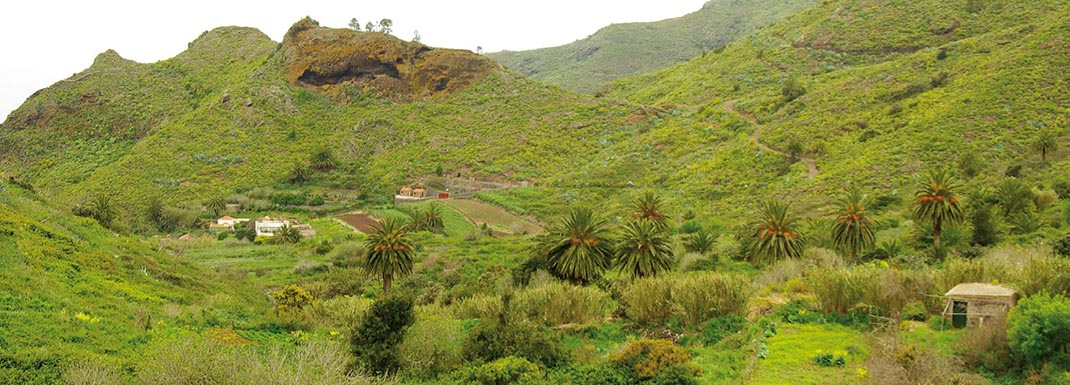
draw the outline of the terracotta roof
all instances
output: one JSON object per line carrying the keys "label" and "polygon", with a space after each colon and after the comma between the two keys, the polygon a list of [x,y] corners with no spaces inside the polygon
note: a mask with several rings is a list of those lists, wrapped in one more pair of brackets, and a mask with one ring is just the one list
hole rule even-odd
{"label": "terracotta roof", "polygon": [[982,296],[1005,297],[1010,297],[1016,294],[1016,291],[1012,289],[996,285],[981,283],[963,283],[956,286],[947,292],[944,296]]}
{"label": "terracotta roof", "polygon": [[222,216],[224,217],[220,217],[219,220],[234,220],[237,219],[229,216]]}

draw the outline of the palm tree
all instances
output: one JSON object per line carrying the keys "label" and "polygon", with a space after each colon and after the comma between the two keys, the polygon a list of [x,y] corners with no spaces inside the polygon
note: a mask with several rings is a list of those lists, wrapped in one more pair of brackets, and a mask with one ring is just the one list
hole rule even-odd
{"label": "palm tree", "polygon": [[436,202],[431,202],[423,214],[424,228],[433,233],[445,235],[445,229],[441,205]]}
{"label": "palm tree", "polygon": [[308,182],[311,178],[311,171],[305,163],[298,162],[293,165],[288,178],[290,182],[294,184],[299,186],[304,183]]}
{"label": "palm tree", "polygon": [[574,209],[564,220],[551,228],[544,240],[545,244],[542,249],[546,251],[546,263],[551,273],[558,277],[566,279],[578,284],[584,283],[596,277],[609,267],[613,252],[611,245],[606,236],[606,221],[600,217],[596,216],[591,209]]}
{"label": "palm tree", "polygon": [[224,198],[216,196],[211,198],[207,201],[205,203],[206,208],[210,211],[216,216],[218,216],[225,210],[226,206],[226,202]]}
{"label": "palm tree", "polygon": [[712,249],[717,240],[712,233],[705,230],[701,230],[694,233],[687,237],[684,242],[685,250],[692,252],[696,252],[705,255]]}
{"label": "palm tree", "polygon": [[414,246],[408,232],[408,225],[402,220],[395,218],[389,218],[380,223],[368,237],[365,243],[366,250],[364,267],[366,272],[381,276],[384,284],[384,295],[390,295],[393,278],[411,273],[414,262]]}
{"label": "palm tree", "polygon": [[1046,153],[1057,150],[1058,144],[1055,135],[1051,130],[1041,130],[1032,144],[1034,150],[1041,153],[1042,159],[1042,163],[1046,165]]}
{"label": "palm tree", "polygon": [[915,206],[913,212],[914,220],[931,224],[933,231],[934,248],[939,254],[941,232],[944,225],[953,225],[963,220],[963,209],[960,200],[956,197],[957,183],[951,175],[944,169],[930,171],[928,180],[920,186],[915,195]]}
{"label": "palm tree", "polygon": [[320,172],[329,172],[335,167],[336,161],[334,156],[330,149],[326,148],[321,148],[314,153],[311,158],[311,164],[314,169]]}
{"label": "palm tree", "polygon": [[865,210],[866,196],[855,189],[844,193],[840,201],[840,210],[832,227],[832,239],[835,246],[848,251],[852,261],[857,260],[860,251],[871,249],[875,243],[875,235],[872,222],[866,215]]}
{"label": "palm tree", "polygon": [[283,225],[278,231],[274,232],[274,236],[276,240],[280,243],[299,243],[303,238],[300,231],[296,228],[292,227],[288,225]]}
{"label": "palm tree", "polygon": [[771,200],[763,203],[759,209],[759,217],[752,226],[753,232],[749,248],[753,263],[762,264],[784,259],[790,259],[799,258],[802,254],[805,244],[801,234],[797,230],[794,217],[788,211],[789,205],[781,201]]}
{"label": "palm tree", "polygon": [[615,255],[615,262],[618,269],[623,272],[627,271],[633,279],[637,278],[652,277],[661,272],[670,270],[675,260],[669,235],[663,230],[657,227],[652,221],[640,220],[628,223],[623,229],[617,244]]}
{"label": "palm tree", "polygon": [[652,192],[647,192],[632,202],[633,216],[634,219],[651,221],[660,229],[665,229],[667,225],[668,216],[662,211],[663,207],[663,203],[661,197]]}

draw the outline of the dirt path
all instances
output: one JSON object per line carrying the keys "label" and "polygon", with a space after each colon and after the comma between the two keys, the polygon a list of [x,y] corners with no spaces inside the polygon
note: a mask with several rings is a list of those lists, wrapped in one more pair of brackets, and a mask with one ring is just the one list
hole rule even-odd
{"label": "dirt path", "polygon": [[[739,115],[755,126],[754,132],[749,136],[753,143],[762,150],[775,153],[790,158],[790,155],[784,152],[766,145],[760,142],[760,137],[763,126],[757,123],[755,115],[749,112],[736,110],[734,107],[738,100],[734,100],[725,101],[722,106],[727,111]],[[819,175],[819,170],[814,160],[810,158],[801,157],[798,159],[808,166],[807,178],[813,178]]]}

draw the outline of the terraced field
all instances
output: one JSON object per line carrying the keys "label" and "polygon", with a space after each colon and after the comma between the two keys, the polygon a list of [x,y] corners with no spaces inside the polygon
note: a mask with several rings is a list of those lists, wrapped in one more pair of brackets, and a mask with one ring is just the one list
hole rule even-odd
{"label": "terraced field", "polygon": [[496,234],[507,235],[537,234],[542,232],[542,228],[537,224],[510,212],[498,206],[474,200],[451,199],[442,201],[461,213],[477,226],[486,223]]}

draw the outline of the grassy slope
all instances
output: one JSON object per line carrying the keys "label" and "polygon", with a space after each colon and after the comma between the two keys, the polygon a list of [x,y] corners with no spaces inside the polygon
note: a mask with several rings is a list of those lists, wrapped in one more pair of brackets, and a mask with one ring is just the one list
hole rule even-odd
{"label": "grassy slope", "polygon": [[263,318],[269,305],[265,296],[243,285],[233,283],[197,265],[187,258],[174,257],[155,249],[145,241],[112,233],[90,219],[74,217],[44,202],[38,196],[6,184],[0,192],[0,353],[0,379],[56,373],[38,368],[64,366],[62,361],[70,357],[109,356],[119,360],[134,359],[151,339],[154,333],[172,325],[247,327]]}
{"label": "grassy slope", "polygon": [[[754,196],[787,195],[816,197],[850,183],[891,193],[912,183],[925,168],[935,165],[953,166],[959,154],[968,149],[977,150],[988,166],[988,175],[1001,175],[1006,165],[1024,164],[1037,182],[1057,175],[1069,165],[1064,154],[1050,158],[1054,167],[1041,170],[1028,146],[1038,127],[1057,128],[1064,144],[1070,101],[1064,91],[1070,84],[1070,76],[1063,69],[1070,60],[1070,44],[1067,40],[1066,3],[1058,2],[991,4],[978,13],[967,12],[962,2],[877,2],[856,0],[829,2],[779,23],[752,37],[729,45],[725,50],[673,68],[616,82],[608,95],[646,104],[669,105],[652,124],[638,125],[639,137],[625,138],[602,153],[604,168],[579,169],[578,175],[603,181],[622,181],[612,176],[624,176],[639,185],[657,182],[677,189],[674,195],[684,200],[728,199],[714,206],[730,207]],[[819,177],[807,179],[805,166],[757,147],[749,136],[759,128],[761,143],[783,149],[792,137],[799,140],[820,169]],[[802,97],[783,106],[779,101],[784,82],[794,77],[809,91]],[[958,26],[952,33],[937,34],[930,31],[950,22]],[[947,84],[933,88],[930,83],[944,72]],[[940,48],[947,49],[947,59],[936,60]],[[922,85],[921,92],[910,94],[911,84]],[[744,114],[755,114],[757,123],[750,123]]]}
{"label": "grassy slope", "polygon": [[[229,27],[210,31],[191,44],[190,49],[172,59],[152,64],[121,63],[131,68],[107,71],[115,77],[89,76],[77,82],[62,82],[40,92],[12,115],[0,130],[1,163],[61,200],[76,201],[95,193],[113,194],[121,205],[140,208],[153,194],[171,202],[201,199],[238,188],[271,185],[284,178],[295,162],[307,160],[315,148],[332,148],[355,183],[350,187],[367,191],[389,191],[406,177],[429,174],[439,166],[451,173],[497,178],[532,179],[558,174],[566,162],[583,158],[596,135],[614,128],[629,113],[626,106],[591,99],[527,80],[515,74],[493,75],[445,100],[434,102],[393,103],[363,96],[342,105],[315,91],[291,87],[282,75],[280,54],[270,40],[253,30]],[[123,115],[95,105],[74,104],[49,122],[30,124],[39,105],[64,104],[63,97],[74,98],[90,93],[108,100],[124,100],[129,94],[144,95],[134,115],[144,115],[161,108],[170,108],[160,119],[132,124],[146,127],[143,133],[124,139],[96,133],[78,118],[89,115],[102,121],[115,121],[113,131],[129,120]],[[184,82],[193,92],[169,91]],[[28,149],[13,143],[34,143]],[[71,153],[95,157],[92,161]],[[79,141],[80,135],[96,135]]]}
{"label": "grassy slope", "polygon": [[648,72],[683,62],[726,44],[765,26],[813,5],[813,1],[805,0],[779,1],[750,1],[714,0],[705,4],[701,10],[681,17],[656,22],[616,24],[604,28],[589,37],[561,46],[525,51],[504,51],[487,55],[509,68],[522,73],[536,80],[561,86],[579,92],[592,93],[605,83],[619,78]]}

